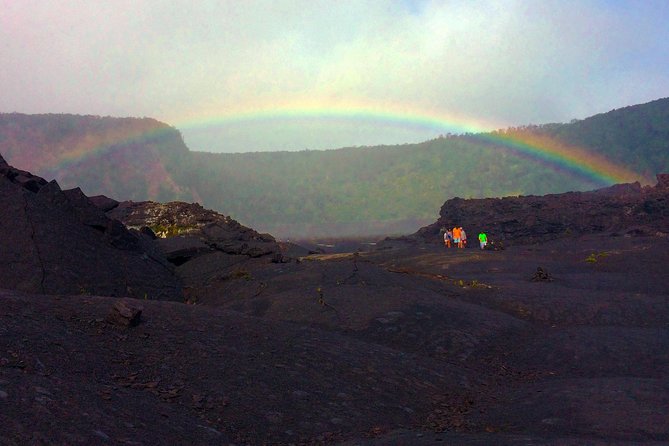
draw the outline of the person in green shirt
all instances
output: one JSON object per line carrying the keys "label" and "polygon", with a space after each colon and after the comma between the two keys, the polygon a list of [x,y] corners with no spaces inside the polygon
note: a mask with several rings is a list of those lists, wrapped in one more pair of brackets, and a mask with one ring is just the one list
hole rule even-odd
{"label": "person in green shirt", "polygon": [[487,236],[484,232],[480,232],[478,236],[479,241],[481,250],[485,249],[485,247],[487,244]]}

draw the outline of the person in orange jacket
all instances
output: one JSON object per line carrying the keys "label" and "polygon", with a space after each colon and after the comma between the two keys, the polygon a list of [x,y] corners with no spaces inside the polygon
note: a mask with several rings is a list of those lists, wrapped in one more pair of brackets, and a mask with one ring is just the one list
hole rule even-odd
{"label": "person in orange jacket", "polygon": [[457,227],[454,227],[452,231],[453,235],[453,239],[454,245],[460,248],[462,247],[461,244],[461,238],[460,240],[461,235],[460,228],[456,226]]}

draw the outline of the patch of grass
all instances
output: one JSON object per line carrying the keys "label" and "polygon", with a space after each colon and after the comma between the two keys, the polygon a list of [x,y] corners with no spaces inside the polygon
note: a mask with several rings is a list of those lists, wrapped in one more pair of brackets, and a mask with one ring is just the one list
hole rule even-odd
{"label": "patch of grass", "polygon": [[154,225],[149,227],[158,237],[163,238],[168,238],[180,235],[188,232],[196,228],[189,226],[167,225],[159,224]]}
{"label": "patch of grass", "polygon": [[154,297],[153,297],[146,292],[145,292],[143,296],[143,300],[154,300]]}
{"label": "patch of grass", "polygon": [[585,262],[590,263],[595,263],[599,261],[602,258],[609,256],[609,253],[605,251],[597,253],[592,253],[585,258]]}
{"label": "patch of grass", "polygon": [[469,288],[490,289],[493,287],[489,285],[479,281],[475,279],[470,281],[466,281],[461,279],[457,279],[452,282],[457,286],[458,286],[462,288]]}
{"label": "patch of grass", "polygon": [[252,276],[250,272],[244,269],[237,269],[230,273],[229,278],[232,279],[243,279],[247,281],[248,281],[252,280]]}
{"label": "patch of grass", "polygon": [[488,289],[492,288],[491,286],[484,283],[480,282],[477,280],[471,280],[473,281],[469,282],[469,286],[473,288],[488,288]]}

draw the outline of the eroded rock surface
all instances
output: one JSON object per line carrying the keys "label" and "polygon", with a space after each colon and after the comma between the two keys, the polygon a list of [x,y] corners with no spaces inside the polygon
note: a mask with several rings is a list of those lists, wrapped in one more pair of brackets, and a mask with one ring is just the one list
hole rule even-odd
{"label": "eroded rock surface", "polygon": [[590,192],[572,192],[539,196],[527,196],[479,199],[466,199],[456,198],[446,201],[440,210],[440,218],[434,223],[420,229],[413,237],[441,243],[440,230],[458,225],[465,228],[471,242],[475,242],[479,232],[484,231],[493,242],[534,243],[562,237],[607,232],[634,235],[653,235],[657,232],[669,234],[669,174],[657,174],[657,186],[641,187],[639,183],[621,184]]}
{"label": "eroded rock surface", "polygon": [[270,234],[261,234],[250,228],[244,226],[232,218],[204,208],[200,204],[179,202],[161,203],[148,201],[140,202],[127,201],[120,204],[108,212],[109,216],[120,221],[129,228],[140,229],[147,226],[161,239],[158,244],[170,259],[178,258],[180,262],[207,252],[218,251],[233,255],[243,255],[256,258],[280,252],[280,247]]}
{"label": "eroded rock surface", "polygon": [[[186,262],[206,276],[213,256],[245,266],[235,274],[218,271],[219,281],[210,283],[212,294],[194,306],[174,302],[134,301],[143,307],[142,323],[130,329],[104,320],[116,299],[81,296],[36,296],[0,289],[0,444],[30,444],[39,438],[44,444],[94,444],[103,443],[174,444],[435,445],[660,445],[669,442],[666,408],[669,401],[669,342],[666,267],[669,250],[668,238],[592,236],[555,240],[536,246],[513,245],[503,251],[457,250],[426,244],[370,252],[314,256],[299,263],[280,264],[217,252]],[[527,279],[537,265],[556,274],[554,282],[536,283]],[[595,262],[585,261],[591,252],[608,252]]]}
{"label": "eroded rock surface", "polygon": [[48,182],[44,179],[10,166],[2,159],[0,163],[0,207],[2,214],[0,221],[0,287],[44,294],[94,294],[112,296],[127,296],[151,299],[182,299],[181,284],[174,274],[172,267],[159,252],[140,236],[129,231],[119,222],[109,218],[78,189],[63,191],[55,181]]}

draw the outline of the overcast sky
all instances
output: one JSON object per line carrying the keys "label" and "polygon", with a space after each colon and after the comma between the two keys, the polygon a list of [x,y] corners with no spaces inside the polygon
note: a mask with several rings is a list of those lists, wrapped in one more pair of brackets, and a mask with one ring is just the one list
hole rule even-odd
{"label": "overcast sky", "polygon": [[[346,146],[416,142],[444,133],[536,123],[561,122],[669,96],[669,0],[488,1],[483,0],[303,1],[81,0],[0,0],[0,112],[61,113],[154,117],[180,128],[191,150],[232,151],[320,149]],[[454,126],[422,125],[416,120],[385,119],[383,115],[423,117],[458,124]],[[309,110],[338,111],[332,115],[311,115]],[[352,110],[363,110],[362,114],[347,114]],[[286,111],[303,111],[289,116]]]}

